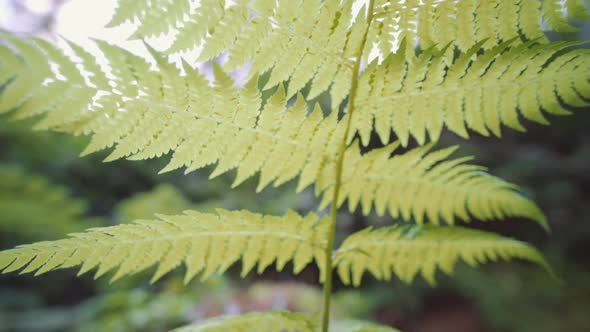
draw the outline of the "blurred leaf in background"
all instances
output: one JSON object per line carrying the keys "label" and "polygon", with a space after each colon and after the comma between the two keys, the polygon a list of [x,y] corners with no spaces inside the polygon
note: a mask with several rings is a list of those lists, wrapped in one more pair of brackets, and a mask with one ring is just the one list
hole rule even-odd
{"label": "blurred leaf in background", "polygon": [[151,191],[137,194],[129,198],[124,200],[117,206],[116,211],[117,216],[121,222],[126,222],[134,220],[148,219],[153,218],[155,214],[172,215],[178,214],[190,208],[192,204],[173,186],[169,184],[160,184]]}
{"label": "blurred leaf in background", "polygon": [[66,188],[52,183],[46,178],[42,176],[26,172],[20,166],[8,166],[0,165],[0,237],[3,243],[14,243],[15,239],[26,240],[56,239],[73,232],[81,231],[89,227],[94,227],[105,224],[101,218],[89,218],[85,216],[88,206],[85,201],[71,197]]}

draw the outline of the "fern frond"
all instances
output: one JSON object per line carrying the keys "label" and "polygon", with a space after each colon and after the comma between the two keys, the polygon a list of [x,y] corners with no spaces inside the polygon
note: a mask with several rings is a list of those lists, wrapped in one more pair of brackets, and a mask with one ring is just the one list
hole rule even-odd
{"label": "fern frond", "polygon": [[525,119],[544,124],[548,123],[542,111],[555,115],[570,114],[564,106],[581,107],[590,105],[590,58],[588,49],[570,49],[576,44],[569,42],[559,42],[548,44],[529,43],[521,45],[515,45],[509,41],[481,54],[476,54],[479,45],[464,53],[448,68],[445,64],[445,51],[429,50],[416,57],[407,57],[401,52],[386,59],[382,64],[372,63],[360,78],[357,106],[359,110],[352,118],[353,128],[359,132],[364,145],[368,144],[374,121],[375,130],[384,144],[388,143],[392,128],[405,147],[411,135],[421,144],[425,142],[427,133],[433,141],[437,140],[444,126],[461,137],[468,137],[468,129],[486,136],[493,135],[500,136],[502,124],[519,131],[524,129],[519,120],[519,112]]}
{"label": "fern frond", "polygon": [[[393,50],[397,50],[402,40],[416,41],[423,50],[436,45],[445,45],[450,44],[462,51],[468,50],[482,40],[486,40],[482,47],[491,48],[502,42],[517,38],[547,41],[543,29],[543,25],[554,31],[563,32],[576,31],[574,27],[568,23],[568,15],[575,18],[588,19],[588,10],[584,7],[583,0],[564,1],[558,0],[499,0],[495,1],[465,0],[458,1],[420,0],[394,1],[388,0],[376,0],[375,5],[374,21],[369,30],[367,47],[364,53],[366,58],[375,44],[383,56],[388,56]],[[410,47],[408,51],[412,54],[414,48]]]}
{"label": "fern frond", "polygon": [[[359,154],[360,144],[353,144],[346,152],[342,178],[339,206],[348,200],[348,206],[351,213],[361,204],[363,214],[368,215],[374,206],[378,214],[383,215],[387,209],[392,217],[407,220],[413,219],[420,225],[427,219],[437,226],[442,220],[449,224],[454,224],[456,218],[468,222],[472,216],[481,220],[501,219],[507,217],[526,217],[536,221],[546,229],[548,226],[542,212],[536,205],[517,191],[517,187],[486,173],[483,167],[465,163],[472,158],[448,159],[458,147],[452,147],[432,152],[432,144],[420,147],[401,154],[392,154],[401,144],[396,142],[383,148],[375,149],[363,155]],[[317,191],[323,192],[322,208],[330,204],[333,193],[333,178],[325,177],[317,185]]]}
{"label": "fern frond", "polygon": [[[338,158],[338,147],[344,133],[346,117],[339,122],[335,111],[325,118],[318,106],[309,115],[305,101],[300,95],[292,107],[286,108],[287,98],[282,84],[262,105],[261,92],[253,79],[242,89],[237,89],[228,75],[216,65],[214,69],[216,78],[213,87],[190,66],[185,66],[186,75],[182,76],[175,66],[166,62],[158,53],[150,49],[158,63],[158,71],[152,71],[146,61],[118,48],[99,42],[100,46],[112,68],[109,77],[94,64],[94,59],[72,44],[73,51],[83,60],[79,65],[93,74],[91,83],[81,87],[77,84],[65,89],[60,98],[76,105],[88,105],[84,108],[50,110],[37,127],[92,134],[91,142],[83,153],[88,153],[116,145],[107,160],[122,158],[137,159],[154,158],[173,151],[171,160],[163,172],[186,166],[187,172],[217,163],[212,177],[237,168],[234,186],[260,172],[258,191],[270,184],[279,185],[299,176],[298,191],[315,183],[320,193],[331,190],[335,162]],[[435,223],[439,212],[448,223],[457,215],[464,219],[470,218],[468,212],[479,218],[486,219],[508,215],[528,216],[543,223],[543,218],[534,205],[510,190],[503,190],[511,186],[488,177],[472,177],[477,174],[471,166],[460,166],[439,175],[442,183],[450,183],[443,192],[456,194],[453,204],[443,210],[440,204],[426,211]],[[378,212],[383,213],[388,205],[393,216],[409,218],[411,209],[419,222],[426,208],[412,203],[404,203],[392,192],[383,187],[378,195],[368,192],[362,198],[364,212],[369,210],[374,199]],[[362,157],[355,144],[349,150],[344,174],[353,174],[358,160],[365,161],[363,168],[376,156],[380,156],[382,163],[375,163],[378,180],[358,177],[370,182],[392,183],[391,172],[396,172],[397,162],[388,160],[389,154],[384,149]],[[74,63],[54,56],[56,51],[44,52],[34,45],[26,50],[25,60],[45,57],[65,68],[73,67]],[[342,199],[349,197],[349,206],[356,207],[365,186],[351,178],[350,183],[344,185]],[[489,179],[481,185],[500,191],[485,191],[475,195],[468,195],[482,179]],[[42,85],[31,99],[49,89],[52,85]],[[59,80],[53,73],[49,80],[67,86],[68,82]],[[34,75],[26,65],[19,75]],[[76,78],[69,71],[63,71],[63,76]],[[86,94],[87,89],[94,89],[93,98]],[[43,112],[46,108],[40,108],[33,113]],[[352,121],[357,128],[359,121]],[[472,179],[466,185],[465,178]],[[477,204],[487,202],[481,207]],[[30,99],[21,104],[26,105]]]}
{"label": "fern frond", "polygon": [[238,260],[242,260],[242,277],[256,266],[259,274],[276,261],[277,270],[281,270],[287,262],[293,261],[295,274],[314,260],[323,272],[327,231],[330,223],[312,214],[303,217],[292,211],[281,217],[265,216],[245,211],[230,211],[219,209],[216,214],[206,214],[187,210],[184,215],[170,216],[158,216],[159,220],[140,220],[133,224],[124,224],[116,226],[90,229],[83,233],[71,234],[70,238],[56,241],[40,242],[0,252],[0,270],[4,273],[20,270],[24,273],[33,272],[37,275],[56,269],[81,266],[79,275],[97,268],[95,278],[117,268],[112,280],[142,271],[157,264],[152,280],[153,282],[181,264],[186,266],[185,282],[189,281],[200,272],[203,280],[216,272],[223,272]]}
{"label": "fern frond", "polygon": [[[80,63],[69,60],[58,50],[44,42],[9,38],[23,60],[18,67],[5,67],[14,77],[0,93],[2,111],[12,111],[21,117],[44,114],[36,128],[57,130],[78,134],[90,134],[92,138],[83,155],[116,145],[114,151],[107,157],[108,161],[125,157],[136,160],[158,157],[173,151],[172,159],[163,172],[186,166],[188,172],[218,163],[212,177],[237,168],[234,186],[260,172],[259,191],[271,183],[279,185],[301,174],[300,189],[314,182],[325,168],[331,170],[337,157],[338,145],[345,128],[338,120],[335,112],[326,118],[318,106],[309,115],[306,101],[300,95],[292,107],[286,107],[288,99],[282,84],[264,104],[256,79],[251,80],[242,90],[235,87],[230,77],[218,66],[214,67],[216,79],[213,86],[201,75],[189,66],[185,66],[186,75],[182,76],[177,68],[151,49],[158,63],[158,71],[151,70],[147,61],[119,48],[98,41],[111,69],[108,75],[95,62],[93,57],[74,44],[70,45],[74,54],[81,59]],[[84,78],[77,70],[83,70],[92,74]],[[50,64],[57,64],[59,73],[52,71]],[[43,65],[48,69],[41,71],[31,67]],[[34,87],[26,82],[39,82]]]}
{"label": "fern frond", "polygon": [[36,125],[40,128],[52,128],[67,122],[77,120],[82,112],[88,109],[96,90],[87,84],[86,79],[80,72],[75,63],[70,61],[61,51],[46,41],[35,37],[30,40],[15,38],[8,34],[2,34],[12,46],[18,49],[19,53],[13,55],[18,61],[9,60],[6,64],[2,60],[1,67],[11,79],[0,83],[4,85],[4,89],[0,92],[0,113],[4,113],[14,111],[13,118],[23,118],[46,114],[45,118]]}
{"label": "fern frond", "polygon": [[[147,11],[154,8],[149,8],[150,0],[118,0],[117,7],[113,16],[110,21],[107,25],[107,27],[115,27],[128,22],[132,23],[137,20],[141,20],[145,15]],[[157,4],[157,0],[153,3]]]}
{"label": "fern frond", "polygon": [[228,331],[243,332],[270,331],[299,332],[312,332],[316,331],[317,322],[304,314],[286,311],[272,311],[268,312],[252,312],[237,316],[221,316],[212,318],[196,324],[176,329],[172,332],[224,332]]}
{"label": "fern frond", "polygon": [[[177,53],[200,47],[199,62],[210,60],[226,52],[230,55],[224,69],[230,71],[251,62],[250,77],[254,77],[273,69],[264,90],[272,88],[283,82],[289,81],[288,97],[293,96],[311,81],[312,87],[308,97],[310,99],[329,89],[335,106],[339,105],[347,96],[352,76],[353,62],[350,58],[357,52],[366,23],[363,12],[356,19],[352,15],[353,0],[339,1],[301,0],[293,1],[258,0],[254,1],[242,1],[204,0],[192,9],[188,0],[174,1],[159,0],[165,4],[158,6],[153,4],[141,15],[140,24],[133,36],[138,38],[160,35],[173,30],[177,32],[173,44],[167,53]],[[124,14],[117,14],[113,19],[116,23],[125,21],[141,14],[136,11],[126,9],[125,1],[121,1]]]}
{"label": "fern frond", "polygon": [[528,260],[544,267],[550,272],[551,270],[540,253],[528,244],[493,233],[457,227],[411,226],[391,226],[374,230],[370,228],[353,234],[344,241],[342,245],[335,253],[335,266],[342,281],[346,284],[359,285],[364,272],[368,271],[379,280],[390,280],[394,274],[405,282],[410,283],[419,272],[429,284],[435,284],[435,273],[438,268],[447,274],[452,274],[454,267],[458,260],[462,260],[471,266],[475,266],[489,261],[506,260],[517,258]]}
{"label": "fern frond", "polygon": [[[156,36],[168,33],[175,28],[176,28],[175,23],[181,21],[185,14],[189,14],[191,5],[189,0],[151,0],[151,7],[148,7],[142,12],[134,14],[139,16],[139,25],[131,38],[138,38]],[[114,16],[109,24],[113,26],[119,25],[112,21],[118,16]],[[115,12],[121,17],[120,10]],[[141,1],[131,1],[137,3],[141,3]]]}
{"label": "fern frond", "polygon": [[575,13],[580,10],[579,2],[572,1],[550,0],[543,0],[542,5],[542,12],[544,21],[550,29],[560,32],[568,32],[577,31],[577,28],[569,24],[566,16],[564,15],[569,11],[573,11],[575,16],[583,18]]}
{"label": "fern frond", "polygon": [[98,218],[92,219],[85,216],[87,205],[85,201],[71,197],[65,188],[52,183],[46,178],[39,175],[29,173],[20,168],[7,166],[0,166],[0,228],[3,234],[8,234],[12,237],[23,238],[31,240],[59,238],[69,233],[82,230],[82,229],[99,225]]}
{"label": "fern frond", "polygon": [[[201,0],[197,8],[191,9],[188,21],[183,18],[179,21],[183,26],[182,30],[178,32],[169,52],[176,52],[189,50],[199,46],[202,42],[203,38],[207,37],[208,33],[214,33],[215,27],[220,24],[226,12],[226,0]],[[242,0],[235,6],[247,10],[247,8]],[[229,25],[234,25],[241,28],[243,21],[233,22]],[[232,29],[228,25],[229,21],[224,21],[222,29]],[[136,31],[134,35],[140,36],[140,31]],[[146,25],[151,22],[149,21],[142,24]],[[159,31],[155,33],[163,33],[163,31]],[[172,27],[165,27],[166,30]]]}
{"label": "fern frond", "polygon": [[15,47],[23,53],[29,54],[26,63],[6,45],[0,43],[0,53],[2,57],[0,60],[2,82],[0,80],[0,85],[2,89],[0,97],[0,113],[5,113],[13,110],[19,105],[23,103],[37,88],[41,86],[45,78],[53,75],[49,64],[37,47],[26,41],[13,37],[7,33],[3,36]]}

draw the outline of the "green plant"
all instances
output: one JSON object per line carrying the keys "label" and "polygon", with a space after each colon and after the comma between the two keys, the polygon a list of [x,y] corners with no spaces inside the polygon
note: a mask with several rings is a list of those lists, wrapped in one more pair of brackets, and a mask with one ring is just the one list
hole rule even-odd
{"label": "green plant", "polygon": [[117,218],[122,222],[128,222],[133,220],[151,218],[155,213],[168,214],[180,213],[191,207],[191,203],[173,186],[166,184],[162,184],[155,188],[151,191],[138,194],[121,202],[117,207],[116,212]]}
{"label": "green plant", "polygon": [[87,202],[79,199],[70,198],[65,188],[54,184],[44,177],[30,173],[16,166],[0,166],[0,209],[2,213],[0,217],[0,228],[6,237],[2,236],[2,240],[7,240],[14,244],[14,237],[29,240],[54,239],[61,238],[69,233],[104,224],[99,218],[88,218],[84,216],[87,209]]}
{"label": "green plant", "polygon": [[[278,186],[299,177],[297,191],[313,185],[323,207],[330,205],[330,213],[322,218],[311,212],[304,217],[292,211],[281,217],[222,210],[209,214],[194,211],[74,234],[68,239],[26,245],[0,253],[0,270],[42,273],[81,265],[80,274],[96,268],[97,277],[116,269],[113,280],[157,265],[154,281],[179,265],[187,265],[186,282],[200,273],[203,279],[242,261],[242,275],[256,268],[259,273],[276,261],[277,270],[292,262],[295,274],[313,261],[318,265],[325,293],[321,319],[286,312],[254,313],[187,327],[181,331],[252,330],[261,325],[298,331],[328,330],[333,269],[345,283],[359,284],[365,271],[387,281],[394,275],[409,283],[419,274],[433,284],[436,269],[451,273],[459,258],[472,265],[495,259],[524,258],[548,267],[540,253],[524,242],[452,225],[459,221],[528,217],[548,228],[541,210],[513,185],[485,173],[484,168],[467,163],[469,157],[450,159],[455,147],[431,151],[444,127],[466,139],[471,131],[500,137],[502,125],[524,131],[518,116],[540,123],[548,123],[542,110],[553,115],[569,114],[569,108],[587,106],[590,92],[588,51],[571,42],[549,42],[541,29],[542,23],[556,31],[572,31],[563,9],[573,18],[589,18],[583,1],[531,0],[495,1],[331,1],[309,0],[287,1],[153,1],[121,0],[111,26],[137,20],[136,38],[149,38],[176,30],[172,47],[163,54],[146,45],[156,63],[154,71],[148,61],[102,41],[96,41],[108,64],[101,67],[93,55],[70,42],[66,54],[46,41],[3,33],[0,112],[10,112],[19,118],[43,115],[35,127],[93,137],[83,154],[115,146],[107,161],[122,158],[137,160],[173,154],[163,172],[185,167],[187,173],[216,163],[211,178],[236,168],[235,186],[258,174],[258,192],[270,185]],[[334,252],[334,235],[338,210],[347,201],[352,212],[360,205],[364,214],[375,212],[417,223],[365,230],[352,235]],[[184,60],[180,70],[167,56],[202,45],[199,61],[208,61],[227,51],[229,60],[223,66],[213,63],[215,78],[212,84]],[[238,88],[228,73],[250,62],[248,83]],[[325,109],[307,104],[327,91],[331,104]],[[351,331],[378,331],[378,326],[350,324]],[[385,147],[369,148],[373,132]],[[394,152],[408,146],[412,136],[419,146],[404,152]],[[392,130],[398,139],[391,141]]]}

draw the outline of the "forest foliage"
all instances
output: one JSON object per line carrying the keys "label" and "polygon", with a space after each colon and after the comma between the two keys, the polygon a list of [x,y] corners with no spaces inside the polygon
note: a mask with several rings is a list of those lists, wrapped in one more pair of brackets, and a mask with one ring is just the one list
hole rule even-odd
{"label": "forest foliage", "polygon": [[[259,274],[274,263],[278,271],[291,262],[295,275],[311,262],[318,266],[325,293],[321,318],[286,312],[254,313],[188,327],[184,331],[214,331],[238,324],[245,330],[263,323],[300,331],[328,328],[333,270],[345,284],[359,285],[366,270],[382,281],[395,276],[408,283],[419,273],[433,285],[437,268],[449,274],[459,259],[473,265],[500,259],[524,258],[550,269],[541,254],[528,244],[492,233],[455,226],[458,222],[526,217],[549,229],[541,209],[512,184],[491,175],[467,157],[451,157],[456,147],[433,149],[444,129],[466,139],[475,134],[501,137],[503,126],[523,132],[522,119],[548,125],[547,115],[563,115],[589,104],[590,91],[588,50],[573,42],[549,42],[541,27],[563,32],[572,31],[569,18],[588,19],[583,0],[457,1],[287,1],[140,1],[122,0],[110,26],[135,21],[137,29],[131,38],[144,38],[150,61],[103,41],[95,41],[106,63],[71,41],[64,49],[42,39],[3,32],[0,47],[0,111],[18,119],[36,117],[35,128],[91,137],[82,155],[110,148],[106,161],[121,159],[140,160],[171,156],[161,173],[183,168],[186,173],[208,167],[210,179],[231,171],[236,175],[232,188],[256,176],[256,193],[297,179],[297,192],[312,186],[322,208],[330,206],[330,214],[286,212],[283,216],[264,215],[244,210],[207,213],[190,210],[181,215],[159,215],[154,219],[73,233],[66,239],[23,245],[0,253],[0,268],[3,273],[17,271],[39,274],[61,268],[80,267],[80,274],[96,269],[96,278],[113,271],[112,280],[157,266],[152,282],[181,265],[186,266],[186,283],[200,272],[202,280],[241,261],[243,277],[255,267]],[[375,213],[415,223],[363,230],[351,235],[335,250],[334,232],[339,207],[346,203],[352,213],[360,206],[363,214]],[[212,83],[189,62],[171,63],[171,55],[200,47],[199,62],[209,61],[228,53],[227,63],[213,62],[214,78]],[[168,33],[175,37],[170,50],[158,51],[151,47],[148,38]],[[231,71],[249,64],[247,83],[240,87],[231,77]],[[316,96],[329,94],[330,105],[319,106]],[[354,331],[373,331],[378,328],[355,327]]]}

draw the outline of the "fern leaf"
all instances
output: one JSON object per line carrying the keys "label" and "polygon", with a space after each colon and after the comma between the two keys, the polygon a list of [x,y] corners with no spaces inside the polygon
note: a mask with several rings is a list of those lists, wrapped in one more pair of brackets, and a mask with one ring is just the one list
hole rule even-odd
{"label": "fern leaf", "polygon": [[[193,11],[191,11],[189,19],[181,21],[184,27],[176,36],[174,41],[170,49],[170,52],[176,52],[189,50],[200,44],[202,39],[206,37],[208,32],[214,28],[217,23],[221,21],[225,11],[225,0],[204,0],[199,3],[200,6]],[[135,35],[139,35],[137,32]]]}
{"label": "fern leaf", "polygon": [[299,272],[314,259],[323,272],[326,240],[329,223],[312,214],[303,217],[290,210],[284,217],[265,216],[245,211],[228,211],[219,209],[216,214],[206,214],[187,210],[184,215],[170,216],[158,216],[158,220],[140,220],[133,224],[125,224],[116,226],[90,229],[86,232],[74,234],[63,240],[35,243],[0,252],[0,271],[9,272],[22,269],[22,273],[35,271],[37,275],[56,269],[80,266],[80,274],[96,268],[95,278],[117,268],[112,280],[142,271],[157,264],[157,269],[151,280],[155,281],[179,265],[184,264],[187,269],[184,281],[189,282],[199,272],[204,280],[214,272],[223,272],[238,260],[242,260],[242,277],[256,266],[259,274],[275,261],[280,271],[287,262],[293,261],[295,274]]}
{"label": "fern leaf", "polygon": [[462,260],[471,266],[475,266],[489,261],[506,260],[517,258],[528,260],[551,270],[540,253],[526,243],[498,235],[493,233],[457,227],[411,226],[391,226],[374,230],[369,228],[354,234],[347,238],[335,254],[335,265],[342,282],[359,286],[364,272],[368,271],[379,280],[390,280],[394,274],[405,282],[409,283],[420,273],[428,283],[435,284],[435,273],[438,268],[447,274],[452,274],[454,267],[458,260]]}
{"label": "fern leaf", "polygon": [[[282,84],[262,106],[262,93],[255,78],[240,89],[235,87],[230,77],[216,65],[214,69],[216,79],[213,86],[201,75],[185,63],[185,76],[160,54],[150,49],[157,63],[157,70],[151,70],[147,61],[121,49],[102,42],[97,43],[109,63],[109,74],[94,62],[94,58],[72,43],[72,51],[80,60],[76,62],[67,59],[57,50],[45,44],[38,46],[36,40],[26,41],[15,39],[14,45],[23,55],[25,66],[15,73],[14,77],[0,93],[1,101],[14,100],[13,106],[7,108],[21,117],[44,114],[37,127],[79,134],[90,134],[92,138],[83,155],[114,146],[112,153],[107,157],[107,161],[123,158],[144,159],[157,157],[173,152],[170,162],[162,171],[169,171],[183,167],[189,172],[213,164],[217,164],[212,177],[237,168],[235,186],[260,172],[259,191],[270,184],[280,185],[300,175],[300,190],[314,183],[322,172],[331,171],[337,158],[338,144],[346,128],[334,112],[326,119],[318,106],[309,115],[307,104],[300,95],[292,107],[287,107],[288,98]],[[15,83],[20,88],[20,78],[33,77],[35,81],[51,83],[41,84],[34,90],[21,94],[11,89]],[[49,62],[68,69],[59,75],[51,71],[35,71],[27,65],[30,59],[36,65]],[[75,76],[76,69],[91,73],[90,77]],[[43,104],[44,98],[50,98],[50,105]]]}
{"label": "fern leaf", "polygon": [[13,52],[2,44],[2,61],[0,64],[2,67],[2,75],[5,80],[1,83],[4,86],[0,100],[0,113],[5,113],[13,110],[25,100],[43,84],[44,78],[53,74],[48,62],[44,58],[38,47],[30,42],[15,38],[5,32],[1,35],[15,47],[22,51],[21,58],[16,54],[8,54]]}
{"label": "fern leaf", "polygon": [[[542,212],[535,204],[517,191],[515,186],[484,172],[484,168],[465,163],[472,158],[448,159],[457,147],[453,147],[431,152],[432,144],[414,149],[402,154],[392,154],[401,144],[397,142],[383,148],[373,150],[363,155],[359,154],[359,145],[355,144],[348,148],[345,157],[347,161],[344,165],[339,206],[347,199],[349,209],[352,213],[360,204],[363,214],[368,215],[374,206],[378,214],[383,215],[387,209],[392,217],[407,220],[413,219],[420,225],[427,219],[437,226],[443,220],[448,224],[454,224],[457,217],[463,221],[469,221],[472,216],[481,220],[501,219],[510,216],[531,218],[547,229],[548,226]],[[322,208],[330,203],[333,192],[333,180],[326,176],[318,185],[317,191],[323,192]]]}
{"label": "fern leaf", "polygon": [[[92,138],[84,154],[115,146],[107,161],[120,158],[139,159],[153,158],[172,152],[172,158],[163,171],[186,167],[187,172],[216,164],[212,177],[236,169],[237,173],[234,186],[259,173],[258,192],[270,184],[277,186],[299,176],[298,191],[316,183],[318,192],[325,192],[327,197],[333,183],[333,169],[338,156],[338,147],[343,135],[347,118],[338,121],[336,111],[325,118],[318,106],[309,115],[306,103],[300,95],[292,107],[286,107],[288,101],[283,84],[262,104],[261,92],[256,80],[250,80],[243,89],[236,88],[228,75],[219,66],[214,66],[215,80],[213,86],[202,76],[185,63],[186,75],[182,76],[177,68],[158,53],[150,49],[157,63],[157,71],[150,70],[150,65],[146,61],[118,48],[98,42],[111,67],[108,81],[100,70],[90,78],[98,83],[90,85],[75,84],[69,89],[65,80],[58,83],[67,85],[61,98],[87,107],[65,111],[63,122],[58,122],[61,112],[58,108],[50,112],[52,121],[44,127],[77,133],[89,133]],[[451,182],[451,191],[456,199],[449,205],[436,204],[429,210],[402,201],[384,187],[378,195],[363,191],[364,186],[353,179],[343,186],[343,199],[349,196],[349,206],[355,208],[362,196],[363,209],[367,214],[373,202],[382,215],[388,206],[392,215],[409,219],[412,215],[421,222],[424,211],[436,224],[439,214],[448,222],[453,222],[455,215],[467,220],[471,214],[481,219],[490,219],[507,215],[527,216],[543,223],[544,219],[534,205],[509,189],[509,185],[488,177],[471,177],[478,174],[474,166],[456,165],[459,169],[448,169],[449,179],[439,174],[441,183]],[[369,88],[385,93],[409,76],[412,81],[419,81],[427,75],[425,86],[431,85],[428,80],[443,76],[444,65],[430,67],[430,71],[416,67],[401,73],[397,66],[388,68],[387,74],[392,77],[391,84],[380,83],[374,68],[380,66],[373,63],[365,73]],[[392,184],[391,172],[396,172],[397,160],[408,162],[414,159],[395,158],[390,161],[386,149],[362,157],[355,145],[348,149],[345,168],[347,174],[353,174],[358,164],[368,168],[373,156],[380,156],[380,162],[373,165],[379,182]],[[485,186],[499,190],[496,197],[493,191],[485,191],[480,195],[467,195],[470,189],[484,179]],[[87,71],[99,68],[85,55],[81,53],[78,65]],[[422,113],[418,121],[409,122],[415,128],[425,124],[430,128],[435,118]],[[67,68],[72,66],[65,58],[54,58],[53,53],[40,51],[42,56]],[[448,75],[461,75],[470,59],[466,58],[457,62]],[[568,93],[572,88],[565,85],[559,87],[560,94],[577,103],[584,103],[573,93]],[[563,75],[562,79],[583,86],[584,80]],[[403,54],[392,57],[391,64],[403,63]],[[359,100],[367,99],[370,93],[359,91]],[[79,92],[95,89],[94,96]],[[565,59],[564,69],[575,62]],[[356,128],[361,118],[355,117],[352,121]],[[377,131],[382,134],[388,127],[379,126]],[[488,202],[480,208],[480,202]],[[473,182],[462,182],[468,178]],[[77,55],[81,50],[74,48]]]}
{"label": "fern leaf", "polygon": [[135,21],[136,19],[140,20],[144,17],[147,10],[150,9],[149,6],[150,0],[119,0],[117,7],[113,16],[110,21],[107,25],[107,27],[113,27],[118,26],[124,23],[131,22]]}
{"label": "fern leaf", "polygon": [[[566,10],[572,7],[563,7],[563,1],[557,0],[544,0],[542,4],[542,12],[546,23],[549,28],[556,31],[565,32],[577,31],[577,29],[568,23],[568,21],[564,14]],[[573,6],[574,11],[580,7],[576,8],[574,3],[573,5],[571,1],[569,2],[565,2],[565,5]]]}
{"label": "fern leaf", "polygon": [[223,16],[214,28],[210,30],[210,38],[207,39],[200,54],[199,61],[201,62],[210,60],[219,55],[230,47],[240,32],[243,25],[247,23],[249,15],[248,10],[242,6],[232,6],[225,11]]}
{"label": "fern leaf", "polygon": [[[516,37],[522,37],[526,40],[540,39],[547,42],[543,30],[544,25],[555,31],[562,32],[576,31],[568,22],[568,16],[587,20],[589,15],[581,0],[568,1],[552,0],[508,0],[486,1],[472,0],[452,1],[418,0],[399,1],[377,0],[375,4],[374,22],[369,31],[369,42],[364,54],[367,58],[374,43],[385,57],[398,48],[402,40],[416,41],[423,50],[435,45],[445,45],[451,43],[462,51],[467,51],[483,39],[487,41],[482,45],[487,49]],[[409,53],[413,53],[413,47],[409,47]]]}
{"label": "fern leaf", "polygon": [[544,124],[548,123],[542,111],[552,114],[567,114],[564,104],[574,107],[589,106],[590,91],[587,83],[590,78],[588,50],[582,49],[570,50],[574,43],[560,42],[549,44],[539,44],[531,43],[516,45],[509,41],[481,54],[476,54],[481,43],[462,55],[447,69],[445,51],[437,52],[431,49],[416,57],[406,57],[401,54],[392,55],[381,64],[373,64],[361,75],[357,107],[361,110],[353,117],[353,128],[359,132],[364,145],[368,144],[373,121],[382,143],[388,143],[392,128],[405,147],[411,135],[421,144],[425,143],[427,132],[433,142],[437,140],[444,126],[460,136],[467,137],[469,129],[486,136],[490,135],[501,136],[501,126],[505,125],[516,130],[524,130],[519,119],[519,112],[526,119]]}
{"label": "fern leaf", "polygon": [[[15,78],[14,76],[16,73],[15,68],[20,68],[23,64],[21,60],[16,56],[12,50],[4,45],[0,45],[0,67],[2,70],[0,73],[0,86],[4,86],[11,80]],[[6,106],[0,109],[6,109]],[[13,70],[9,70],[10,67]]]}
{"label": "fern leaf", "polygon": [[203,322],[173,330],[173,332],[223,332],[227,331],[244,332],[267,331],[304,332],[312,332],[316,331],[316,322],[304,314],[285,311],[272,311],[268,312],[252,312],[237,316],[221,316],[208,319]]}
{"label": "fern leaf", "polygon": [[[6,68],[9,72],[13,72],[14,79],[7,84],[6,88],[2,93],[0,104],[0,112],[14,111],[13,118],[24,118],[43,114],[47,115],[37,123],[36,128],[45,129],[76,120],[83,112],[89,108],[89,103],[94,93],[94,89],[88,86],[85,78],[80,72],[75,63],[70,61],[61,51],[42,39],[21,40],[7,35],[7,40],[20,50],[24,63],[14,68]],[[56,62],[47,61],[48,56]],[[60,112],[54,112],[57,108]],[[54,63],[55,67],[51,67]]]}
{"label": "fern leaf", "polygon": [[[173,29],[175,28],[175,24],[183,18],[185,14],[190,12],[190,0],[152,0],[150,7],[146,8],[139,20],[140,23],[131,38],[137,38],[158,36],[169,33]],[[110,25],[117,25],[112,22],[111,20]]]}
{"label": "fern leaf", "polygon": [[[240,1],[228,2],[221,0],[203,0],[194,9],[185,1],[171,1],[159,0],[165,4],[159,7],[151,6],[140,18],[141,23],[132,37],[148,37],[176,31],[175,40],[167,53],[179,53],[201,46],[199,62],[210,60],[226,52],[230,55],[224,69],[230,71],[251,62],[250,78],[271,70],[270,78],[264,89],[269,89],[289,80],[288,97],[295,96],[310,80],[313,86],[308,98],[312,98],[329,89],[335,106],[344,100],[350,87],[353,63],[351,54],[357,53],[365,26],[364,13],[353,19],[352,12],[353,0],[337,1],[302,0],[277,2],[273,0]],[[116,15],[116,22],[123,22],[139,15],[136,11],[126,9],[125,0],[120,3],[125,14]],[[336,82],[330,89],[332,81]]]}

